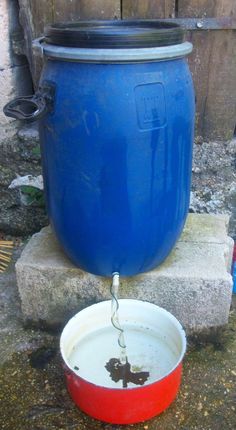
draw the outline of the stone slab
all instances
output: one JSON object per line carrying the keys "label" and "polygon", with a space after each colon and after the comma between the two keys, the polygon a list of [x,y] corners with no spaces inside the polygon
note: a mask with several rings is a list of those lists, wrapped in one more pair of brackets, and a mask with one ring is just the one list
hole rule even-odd
{"label": "stone slab", "polygon": [[[227,229],[228,217],[203,214],[189,214],[182,236],[169,256],[161,266],[149,272],[133,277],[121,278],[120,298],[133,298],[150,301],[165,308],[174,314],[183,325],[188,333],[191,333],[227,324],[232,294],[232,279],[230,274],[233,246],[233,240],[227,236]],[[63,323],[76,312],[89,305],[102,300],[110,299],[110,293],[109,288],[111,279],[92,275],[77,268],[71,263],[62,250],[50,227],[46,227],[30,239],[16,265],[17,282],[21,300],[24,318],[32,322],[53,326]]]}

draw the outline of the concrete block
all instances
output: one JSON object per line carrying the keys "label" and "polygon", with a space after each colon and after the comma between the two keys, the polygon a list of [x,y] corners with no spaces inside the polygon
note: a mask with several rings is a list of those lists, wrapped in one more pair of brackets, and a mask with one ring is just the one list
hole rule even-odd
{"label": "concrete block", "polygon": [[[228,217],[203,214],[189,214],[182,236],[169,256],[161,266],[149,272],[136,276],[121,279],[120,298],[133,298],[150,301],[165,308],[174,314],[184,326],[188,333],[192,333],[226,324],[228,320],[232,291],[232,279],[230,273],[230,263],[232,259],[233,240],[227,236]],[[57,325],[65,322],[68,318],[81,309],[93,303],[110,298],[109,287],[111,280],[86,273],[74,266],[65,255],[57,241],[50,227],[46,227],[30,239],[16,265],[17,282],[21,299],[24,318],[36,323],[43,323],[47,325]]]}

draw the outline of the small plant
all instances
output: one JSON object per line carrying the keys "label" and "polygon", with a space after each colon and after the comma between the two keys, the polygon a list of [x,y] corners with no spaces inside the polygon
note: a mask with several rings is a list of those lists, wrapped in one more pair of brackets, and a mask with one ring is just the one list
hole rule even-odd
{"label": "small plant", "polygon": [[43,187],[43,180],[42,175],[36,176],[29,175],[21,176],[17,175],[17,178],[13,180],[9,186],[10,189],[18,188],[20,192],[21,203],[26,206],[31,206],[44,207],[45,205]]}
{"label": "small plant", "polygon": [[45,205],[44,195],[43,191],[36,188],[32,186],[21,186],[20,189],[21,197],[21,201],[24,205],[29,206],[33,205],[41,207],[44,207]]}

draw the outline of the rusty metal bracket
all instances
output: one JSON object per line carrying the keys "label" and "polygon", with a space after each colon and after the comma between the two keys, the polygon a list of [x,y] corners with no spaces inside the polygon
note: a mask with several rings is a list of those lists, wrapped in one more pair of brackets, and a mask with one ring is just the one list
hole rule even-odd
{"label": "rusty metal bracket", "polygon": [[178,18],[166,19],[167,21],[172,22],[179,24],[185,28],[187,30],[236,30],[236,17],[216,17],[212,18]]}

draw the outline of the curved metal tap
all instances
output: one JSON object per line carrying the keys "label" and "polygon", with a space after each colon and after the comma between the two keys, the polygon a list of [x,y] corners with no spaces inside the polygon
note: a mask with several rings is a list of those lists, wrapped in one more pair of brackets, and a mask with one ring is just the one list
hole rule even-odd
{"label": "curved metal tap", "polygon": [[123,365],[124,364],[129,360],[127,360],[126,347],[124,336],[124,330],[121,326],[119,320],[119,315],[118,311],[119,309],[118,294],[120,282],[119,279],[119,273],[114,271],[113,276],[112,283],[110,289],[111,294],[112,298],[111,305],[111,322],[114,328],[118,330],[119,331],[118,344],[121,348],[120,361]]}

